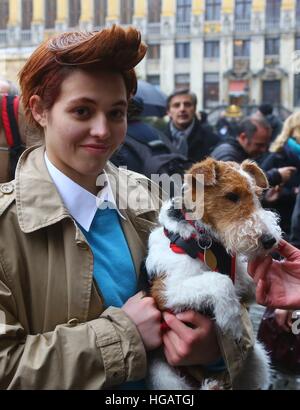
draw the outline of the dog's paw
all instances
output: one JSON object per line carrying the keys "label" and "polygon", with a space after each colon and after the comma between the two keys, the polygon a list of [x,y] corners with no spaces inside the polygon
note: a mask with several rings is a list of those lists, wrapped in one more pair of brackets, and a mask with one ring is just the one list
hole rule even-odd
{"label": "dog's paw", "polygon": [[216,380],[210,379],[205,379],[202,384],[201,386],[201,390],[224,390],[224,387],[221,382]]}
{"label": "dog's paw", "polygon": [[216,323],[223,333],[229,333],[236,339],[240,339],[242,335],[242,326],[240,306],[239,302],[234,299],[231,302],[230,307],[228,304],[224,305],[221,300],[217,302],[214,307],[214,312]]}

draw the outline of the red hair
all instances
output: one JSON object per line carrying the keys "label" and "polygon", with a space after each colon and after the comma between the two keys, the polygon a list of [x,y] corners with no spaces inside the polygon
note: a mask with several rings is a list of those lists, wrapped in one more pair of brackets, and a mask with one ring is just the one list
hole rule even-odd
{"label": "red hair", "polygon": [[50,109],[60,94],[61,83],[74,69],[93,70],[107,70],[120,73],[123,77],[127,92],[128,99],[136,92],[137,84],[137,79],[134,68],[143,58],[147,49],[146,45],[141,42],[141,33],[132,27],[126,30],[119,26],[114,26],[101,31],[88,33],[81,32],[63,33],[42,43],[34,52],[25,64],[19,75],[22,99],[28,121],[36,124],[29,108],[29,102],[32,95],[37,95],[42,98],[44,109]]}

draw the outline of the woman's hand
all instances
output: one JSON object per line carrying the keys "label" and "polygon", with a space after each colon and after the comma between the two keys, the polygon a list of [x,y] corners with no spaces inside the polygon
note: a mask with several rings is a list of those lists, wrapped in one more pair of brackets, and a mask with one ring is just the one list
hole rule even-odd
{"label": "woman's hand", "polygon": [[189,310],[176,315],[176,316],[167,312],[163,312],[163,317],[168,327],[163,334],[163,340],[165,357],[171,366],[198,365],[207,365],[217,361],[221,356],[215,330],[214,322],[210,319],[194,311]]}
{"label": "woman's hand", "polygon": [[144,297],[144,292],[139,292],[139,293],[128,299],[126,303],[123,305],[122,309],[131,319],[134,322],[138,329],[144,344],[146,350],[149,351],[159,347],[162,343],[161,328],[161,312],[157,308],[154,299],[151,297]]}
{"label": "woman's hand", "polygon": [[285,259],[279,261],[273,260],[271,256],[257,258],[248,264],[248,271],[257,285],[256,294],[257,303],[270,307],[286,309],[296,309],[300,307],[300,250],[283,240],[281,240],[277,250]]}

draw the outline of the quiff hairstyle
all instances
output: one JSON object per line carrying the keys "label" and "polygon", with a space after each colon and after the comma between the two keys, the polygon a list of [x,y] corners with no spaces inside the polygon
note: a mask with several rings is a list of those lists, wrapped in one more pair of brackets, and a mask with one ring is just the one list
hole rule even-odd
{"label": "quiff hairstyle", "polygon": [[128,100],[135,94],[137,87],[137,79],[134,68],[143,58],[147,50],[146,45],[141,42],[141,35],[139,31],[131,27],[126,30],[119,26],[115,25],[97,32],[79,32],[63,33],[44,42],[38,47],[27,61],[19,74],[21,93],[26,116],[30,123],[39,126],[35,121],[29,108],[30,96],[37,95],[42,99],[44,109],[50,109],[54,104],[60,93],[62,81],[74,70],[79,69],[87,71],[104,70],[120,73],[123,77],[125,83]]}
{"label": "quiff hairstyle", "polygon": [[295,128],[300,127],[300,111],[297,111],[289,116],[285,121],[281,132],[276,138],[272,144],[270,148],[271,153],[272,152],[280,152],[283,148],[289,137],[291,137]]}

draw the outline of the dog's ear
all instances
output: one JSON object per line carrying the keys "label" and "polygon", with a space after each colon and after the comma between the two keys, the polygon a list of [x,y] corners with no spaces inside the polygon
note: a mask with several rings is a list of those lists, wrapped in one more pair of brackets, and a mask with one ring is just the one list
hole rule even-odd
{"label": "dog's ear", "polygon": [[265,189],[269,188],[269,184],[266,176],[262,170],[257,164],[252,161],[248,160],[246,160],[242,162],[241,167],[244,171],[250,174],[255,180],[257,186],[261,188]]}
{"label": "dog's ear", "polygon": [[212,186],[216,184],[217,180],[217,161],[212,158],[208,158],[204,160],[193,165],[191,169],[187,172],[187,174],[191,174],[195,179],[197,175],[203,175],[204,179],[204,185],[207,186]]}

